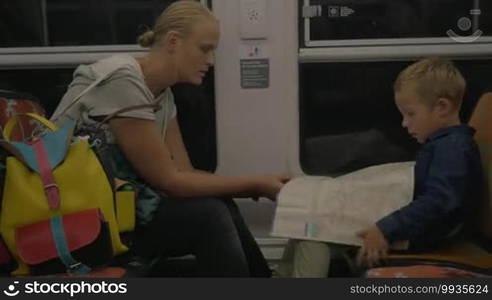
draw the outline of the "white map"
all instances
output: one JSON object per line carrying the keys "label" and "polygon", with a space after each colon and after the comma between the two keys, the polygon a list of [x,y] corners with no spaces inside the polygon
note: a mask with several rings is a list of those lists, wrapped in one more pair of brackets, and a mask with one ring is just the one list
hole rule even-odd
{"label": "white map", "polygon": [[[272,232],[273,236],[330,242],[351,245],[361,245],[361,239],[356,236],[357,231],[367,228],[386,215],[408,204],[412,200],[414,184],[414,162],[402,162],[373,166],[335,178],[307,176],[295,178],[285,185],[279,194]],[[392,246],[396,248],[402,248],[401,244]]]}

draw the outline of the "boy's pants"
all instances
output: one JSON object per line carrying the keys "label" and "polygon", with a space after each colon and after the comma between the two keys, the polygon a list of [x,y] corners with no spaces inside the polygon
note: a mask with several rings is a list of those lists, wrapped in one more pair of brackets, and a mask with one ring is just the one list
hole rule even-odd
{"label": "boy's pants", "polygon": [[283,254],[282,260],[275,272],[277,276],[282,277],[307,278],[325,278],[328,276],[330,263],[331,258],[340,256],[347,250],[354,247],[351,246],[322,242],[303,240],[297,240],[291,239],[288,242]]}

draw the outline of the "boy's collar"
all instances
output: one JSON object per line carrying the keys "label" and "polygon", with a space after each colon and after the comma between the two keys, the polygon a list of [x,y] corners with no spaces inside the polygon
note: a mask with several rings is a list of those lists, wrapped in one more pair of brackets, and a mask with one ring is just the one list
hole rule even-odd
{"label": "boy's collar", "polygon": [[457,125],[446,127],[441,128],[437,130],[429,136],[426,142],[429,142],[445,136],[451,133],[452,132],[458,132],[465,133],[473,135],[475,133],[475,129],[465,124],[460,124],[458,125]]}

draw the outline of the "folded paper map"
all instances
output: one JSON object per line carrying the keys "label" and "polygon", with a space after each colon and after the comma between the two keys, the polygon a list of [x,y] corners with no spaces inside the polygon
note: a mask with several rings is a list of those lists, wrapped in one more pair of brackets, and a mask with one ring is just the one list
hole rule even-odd
{"label": "folded paper map", "polygon": [[[362,241],[355,233],[376,223],[379,219],[408,204],[412,200],[414,185],[414,162],[401,162],[368,167],[336,178],[309,176],[295,178],[286,184],[279,193],[272,232],[272,236],[330,242],[351,245],[361,245]],[[402,248],[400,243],[394,248]]]}

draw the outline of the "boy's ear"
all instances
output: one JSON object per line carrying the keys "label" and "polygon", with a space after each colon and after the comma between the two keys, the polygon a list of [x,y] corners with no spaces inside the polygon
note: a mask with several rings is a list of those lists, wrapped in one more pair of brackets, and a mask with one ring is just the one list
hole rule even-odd
{"label": "boy's ear", "polygon": [[455,110],[454,104],[451,100],[447,98],[441,97],[440,99],[439,97],[435,104],[435,108],[436,108],[440,116],[447,116],[447,115]]}

